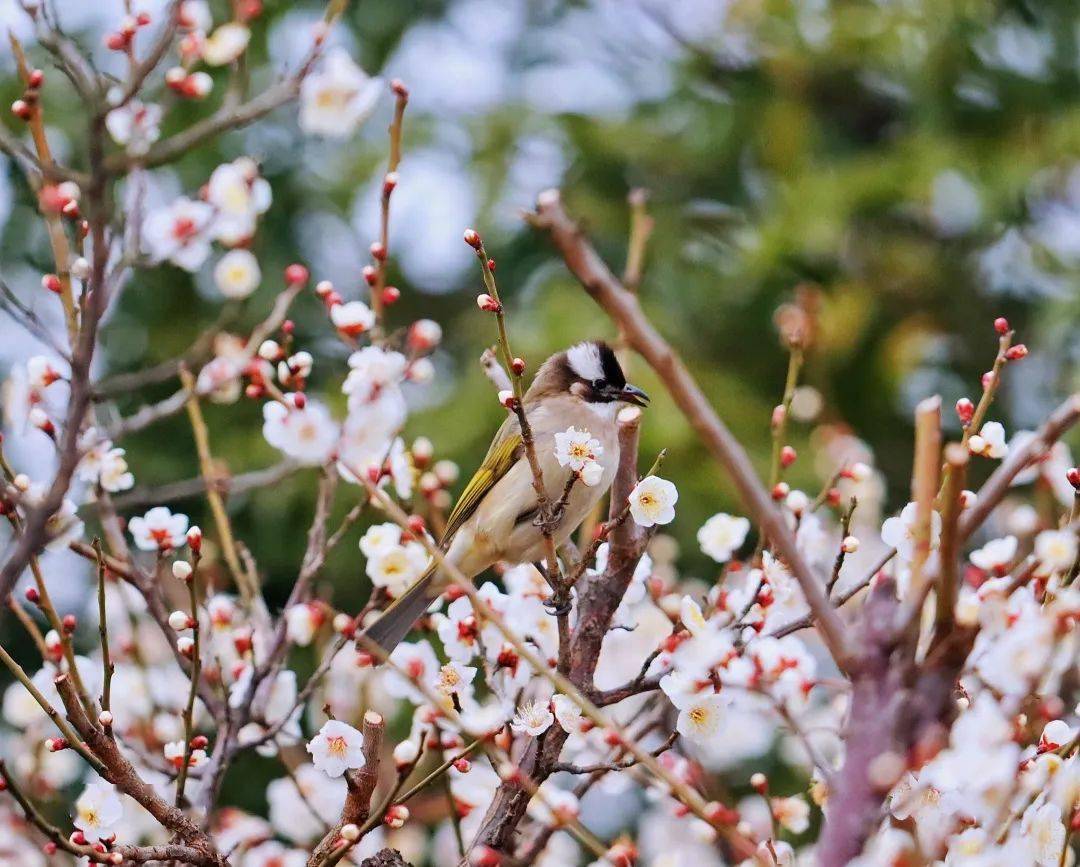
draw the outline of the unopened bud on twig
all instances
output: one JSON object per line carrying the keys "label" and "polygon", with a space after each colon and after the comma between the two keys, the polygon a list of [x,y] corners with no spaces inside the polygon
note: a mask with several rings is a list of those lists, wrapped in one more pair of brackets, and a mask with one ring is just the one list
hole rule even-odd
{"label": "unopened bud on twig", "polygon": [[466,229],[463,236],[465,243],[477,250],[481,249],[482,242],[478,233],[472,229]]}

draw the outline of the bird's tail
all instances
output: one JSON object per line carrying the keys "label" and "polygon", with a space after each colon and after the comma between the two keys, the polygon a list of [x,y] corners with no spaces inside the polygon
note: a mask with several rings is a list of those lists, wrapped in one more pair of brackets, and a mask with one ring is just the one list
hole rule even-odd
{"label": "bird's tail", "polygon": [[359,639],[362,647],[365,639],[375,643],[388,654],[401,642],[439,593],[434,581],[437,563],[433,560],[423,575],[386,609],[382,616],[363,632]]}

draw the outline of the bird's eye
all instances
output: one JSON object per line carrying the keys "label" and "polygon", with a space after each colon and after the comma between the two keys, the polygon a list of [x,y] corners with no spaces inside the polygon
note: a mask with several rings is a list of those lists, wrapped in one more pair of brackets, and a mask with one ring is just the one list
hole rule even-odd
{"label": "bird's eye", "polygon": [[594,379],[591,384],[593,388],[598,390],[602,388],[604,384],[604,380],[600,379]]}

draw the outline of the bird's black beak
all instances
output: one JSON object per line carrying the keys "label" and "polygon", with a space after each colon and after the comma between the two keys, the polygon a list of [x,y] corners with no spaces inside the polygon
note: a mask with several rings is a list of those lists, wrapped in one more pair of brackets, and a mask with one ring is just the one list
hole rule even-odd
{"label": "bird's black beak", "polygon": [[631,384],[627,383],[619,392],[619,400],[628,403],[643,407],[647,406],[649,402],[649,397],[643,390]]}

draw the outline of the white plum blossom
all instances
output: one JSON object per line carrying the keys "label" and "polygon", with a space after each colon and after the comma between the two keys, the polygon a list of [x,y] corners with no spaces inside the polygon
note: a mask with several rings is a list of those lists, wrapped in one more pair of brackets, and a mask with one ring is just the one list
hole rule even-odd
{"label": "white plum blossom", "polygon": [[[290,848],[275,840],[268,840],[252,847],[243,853],[240,867],[304,867],[309,857],[307,852],[301,849]],[[303,805],[300,810],[306,809]]]}
{"label": "white plum blossom", "polygon": [[419,542],[409,542],[403,545],[397,545],[367,558],[366,573],[375,587],[385,588],[391,597],[398,597],[423,574],[429,560],[426,549]]}
{"label": "white plum blossom", "polygon": [[324,464],[330,459],[338,440],[338,427],[326,407],[317,401],[308,400],[302,409],[285,405],[277,401],[267,402],[263,408],[263,435],[267,442],[287,455],[305,465],[314,466]]}
{"label": "white plum blossom", "polygon": [[1005,457],[1008,451],[1004,426],[997,422],[987,422],[983,426],[979,434],[971,436],[968,441],[969,449],[973,454],[979,455],[989,458],[996,459]]}
{"label": "white plum blossom", "polygon": [[1028,849],[1033,867],[1057,867],[1065,848],[1066,832],[1060,809],[1056,804],[1046,803],[1040,805],[1034,804],[1025,811],[1021,823],[1022,838]]}
{"label": "white plum blossom", "polygon": [[718,563],[730,561],[734,553],[742,546],[750,529],[750,523],[747,518],[734,516],[724,513],[714,514],[698,531],[697,539],[702,551]]}
{"label": "white plum blossom", "polygon": [[770,799],[770,804],[773,815],[783,828],[795,834],[803,834],[809,827],[810,807],[804,798],[796,796],[794,797],[777,797]]}
{"label": "white plum blossom", "polygon": [[545,732],[553,723],[555,718],[552,713],[548,701],[531,701],[519,705],[511,723],[511,727],[515,732],[533,737],[537,737]]}
{"label": "white plum blossom", "polygon": [[383,684],[387,693],[394,697],[407,699],[418,705],[428,701],[424,692],[417,687],[416,683],[430,683],[441,666],[430,643],[425,640],[414,643],[402,642],[391,652],[389,660],[395,665],[385,673]]}
{"label": "white plum blossom", "polygon": [[160,506],[149,509],[143,516],[131,518],[128,526],[137,547],[142,550],[151,551],[165,551],[180,548],[185,544],[189,521],[188,517],[181,513],[173,513],[166,507]]}
{"label": "white plum blossom", "polygon": [[287,608],[284,614],[286,621],[286,633],[290,642],[298,646],[306,646],[310,645],[325,618],[322,608],[318,605],[311,603],[303,603]]}
{"label": "white plum blossom", "polygon": [[330,777],[340,777],[346,770],[363,768],[365,761],[363,753],[363,735],[359,730],[339,720],[328,720],[321,728],[318,733],[307,745],[307,750],[311,755],[314,766]]}
{"label": "white plum blossom", "polygon": [[396,524],[388,522],[370,526],[360,539],[359,546],[365,557],[372,558],[388,552],[400,544],[402,533],[401,528]]}
{"label": "white plum blossom", "polygon": [[134,156],[144,155],[152,144],[161,136],[159,126],[163,113],[161,106],[153,103],[145,104],[137,99],[132,99],[126,104],[110,111],[106,116],[106,128],[114,141],[125,148],[128,153]]}
{"label": "white plum blossom", "polygon": [[579,732],[582,716],[582,711],[579,705],[562,693],[553,695],[551,702],[553,713],[561,728],[570,735]]}
{"label": "white plum blossom", "polygon": [[259,176],[258,166],[253,159],[243,157],[233,162],[220,165],[213,171],[205,188],[205,200],[215,210],[212,231],[215,238],[228,246],[239,244],[252,236],[255,231],[257,218],[270,207],[272,196],[269,183]]}
{"label": "white plum blossom", "polygon": [[[361,404],[380,402],[389,393],[400,394],[399,387],[404,379],[408,360],[399,352],[374,346],[366,346],[350,354],[348,361],[349,371],[341,390],[349,397],[350,410]],[[402,418],[405,410],[402,406]]]}
{"label": "white plum blossom", "polygon": [[690,698],[679,710],[676,728],[680,735],[695,744],[706,744],[719,736],[723,727],[727,698],[717,693],[699,693]]}
{"label": "white plum blossom", "polygon": [[374,109],[382,88],[382,79],[369,77],[356,65],[344,50],[335,50],[327,54],[319,69],[306,76],[301,86],[299,124],[304,133],[335,138],[348,138],[368,117]]}
{"label": "white plum blossom", "polygon": [[588,487],[594,487],[602,482],[605,472],[604,467],[595,460],[586,464],[579,472],[579,477],[582,483]]}
{"label": "white plum blossom", "polygon": [[215,208],[204,202],[194,201],[186,197],[180,197],[169,206],[150,212],[144,222],[142,236],[148,254],[154,263],[167,261],[189,272],[197,271],[209,256],[211,247],[211,228],[215,219]]}
{"label": "white plum blossom", "polygon": [[261,272],[257,258],[247,249],[235,249],[226,253],[215,265],[213,274],[216,287],[226,297],[232,299],[244,299],[255,291],[261,279]]}
{"label": "white plum blossom", "polygon": [[1035,540],[1035,555],[1045,569],[1051,572],[1058,571],[1064,571],[1070,569],[1077,558],[1078,552],[1077,532],[1068,530],[1046,530],[1038,534]]}
{"label": "white plum blossom", "polygon": [[124,813],[123,805],[114,787],[110,784],[103,781],[96,781],[88,784],[75,803],[76,814],[72,824],[82,832],[86,839],[92,843],[102,839],[107,839],[115,833]]}
{"label": "white plum blossom", "polygon": [[334,305],[330,311],[330,318],[336,329],[347,337],[354,338],[371,329],[375,322],[374,312],[363,302],[358,300]]}
{"label": "white plum blossom", "polygon": [[330,778],[312,765],[305,763],[296,769],[291,777],[281,777],[270,782],[266,789],[270,822],[280,835],[297,844],[308,844],[323,835],[326,826],[331,825],[340,815],[346,796],[346,784],[340,777]]}
{"label": "white plum blossom", "polygon": [[1004,574],[1008,566],[1016,556],[1018,541],[1015,536],[1007,536],[1002,538],[992,540],[979,549],[972,552],[969,558],[974,565],[986,571],[1000,574]]}
{"label": "white plum blossom", "polygon": [[223,66],[231,63],[240,57],[246,49],[251,37],[251,30],[244,25],[236,22],[229,22],[219,26],[205,39],[202,49],[202,58],[209,66]]}
{"label": "white plum blossom", "polygon": [[629,495],[630,513],[634,520],[640,527],[669,524],[675,517],[675,504],[678,499],[678,492],[674,484],[667,480],[654,476],[647,476],[638,483]]}
{"label": "white plum blossom", "polygon": [[567,467],[576,472],[582,471],[586,466],[594,463],[603,453],[603,448],[599,441],[593,437],[588,430],[578,430],[574,427],[570,427],[565,431],[554,434],[555,444],[555,456],[560,466]]}
{"label": "white plum blossom", "polygon": [[[913,502],[906,505],[899,515],[886,519],[881,528],[881,538],[888,545],[896,549],[900,558],[904,560],[911,560],[915,553],[917,504]],[[936,548],[940,538],[942,516],[936,511],[932,511],[930,525],[930,549]]]}

